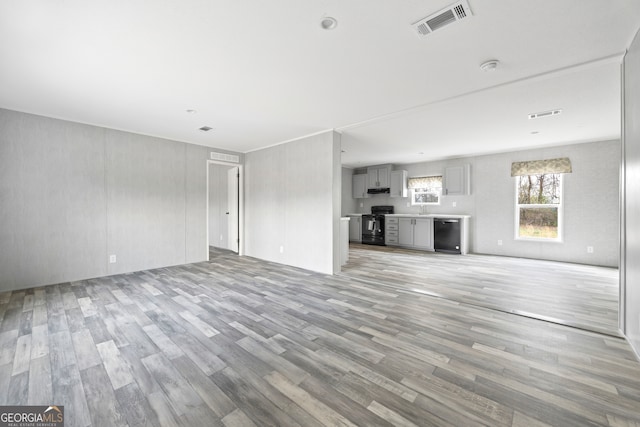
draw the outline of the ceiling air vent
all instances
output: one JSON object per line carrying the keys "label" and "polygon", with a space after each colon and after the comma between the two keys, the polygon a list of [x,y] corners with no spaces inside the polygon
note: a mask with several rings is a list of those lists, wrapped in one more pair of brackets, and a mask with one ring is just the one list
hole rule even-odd
{"label": "ceiling air vent", "polygon": [[562,110],[560,109],[555,109],[557,110],[552,110],[541,112],[529,114],[528,117],[530,119],[535,119],[544,117],[553,116],[561,114]]}
{"label": "ceiling air vent", "polygon": [[461,0],[440,11],[418,21],[412,24],[412,25],[421,36],[425,36],[450,24],[465,18],[472,16],[471,10],[468,4],[467,0]]}
{"label": "ceiling air vent", "polygon": [[216,152],[210,152],[210,156],[211,160],[218,160],[228,162],[239,163],[239,156],[235,155]]}

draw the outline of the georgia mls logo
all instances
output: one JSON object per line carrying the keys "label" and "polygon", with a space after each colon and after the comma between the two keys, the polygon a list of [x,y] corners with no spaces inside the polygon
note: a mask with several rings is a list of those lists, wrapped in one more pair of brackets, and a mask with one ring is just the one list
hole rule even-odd
{"label": "georgia mls logo", "polygon": [[64,427],[64,406],[55,406],[0,406],[0,427]]}

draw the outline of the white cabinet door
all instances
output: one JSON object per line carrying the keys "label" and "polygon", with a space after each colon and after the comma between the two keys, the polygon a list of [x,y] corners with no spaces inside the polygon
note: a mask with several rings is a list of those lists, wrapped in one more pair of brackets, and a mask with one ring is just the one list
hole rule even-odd
{"label": "white cabinet door", "polygon": [[387,216],[385,219],[385,244],[391,246],[395,246],[399,245],[398,237],[398,233],[399,225],[398,218],[395,218]]}
{"label": "white cabinet door", "polygon": [[368,188],[390,188],[390,180],[391,166],[387,165],[385,166],[379,166],[371,167],[367,168],[368,184]]}
{"label": "white cabinet door", "polygon": [[433,250],[433,220],[430,218],[415,218],[414,221],[414,241],[413,243],[416,248]]}
{"label": "white cabinet door", "polygon": [[414,243],[414,233],[413,218],[399,218],[398,241],[399,245],[406,246],[412,246]]}
{"label": "white cabinet door", "polygon": [[355,174],[352,178],[352,198],[367,198],[367,180],[368,174]]}
{"label": "white cabinet door", "polygon": [[379,187],[382,188],[389,188],[390,186],[390,174],[391,172],[390,167],[385,167],[378,169],[378,173]]}
{"label": "white cabinet door", "polygon": [[368,188],[379,188],[378,171],[377,169],[370,168],[369,167],[367,177],[368,175],[368,182],[367,184]]}
{"label": "white cabinet door", "polygon": [[356,242],[361,242],[361,216],[350,216],[349,227],[349,241]]}
{"label": "white cabinet door", "polygon": [[407,197],[407,171],[401,170],[397,171],[392,171],[390,177],[391,175],[390,190],[390,197]]}
{"label": "white cabinet door", "polygon": [[450,167],[445,168],[443,180],[443,195],[466,195],[470,194],[470,165]]}

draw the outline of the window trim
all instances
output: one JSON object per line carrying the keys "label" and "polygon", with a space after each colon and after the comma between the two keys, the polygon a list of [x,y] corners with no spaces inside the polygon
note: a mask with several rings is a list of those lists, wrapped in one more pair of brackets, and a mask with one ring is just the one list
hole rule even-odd
{"label": "window trim", "polygon": [[[564,243],[564,177],[562,173],[554,173],[560,176],[560,203],[556,204],[522,204],[518,203],[519,178],[531,175],[515,176],[514,185],[515,205],[514,220],[514,238],[518,241],[540,242],[555,243]],[[540,237],[535,237],[519,236],[520,224],[520,207],[533,208],[558,208],[558,237],[554,238]],[[530,174],[533,175],[542,175],[540,174]]]}

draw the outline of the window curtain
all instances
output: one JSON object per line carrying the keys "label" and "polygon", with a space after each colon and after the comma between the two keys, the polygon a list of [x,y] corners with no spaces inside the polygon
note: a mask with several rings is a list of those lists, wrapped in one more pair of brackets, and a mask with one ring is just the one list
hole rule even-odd
{"label": "window curtain", "polygon": [[541,174],[564,173],[571,173],[572,169],[570,159],[566,157],[560,158],[533,161],[515,162],[512,163],[511,172],[511,177]]}
{"label": "window curtain", "polygon": [[408,189],[439,187],[441,182],[442,176],[429,176],[427,177],[418,177],[408,178]]}

